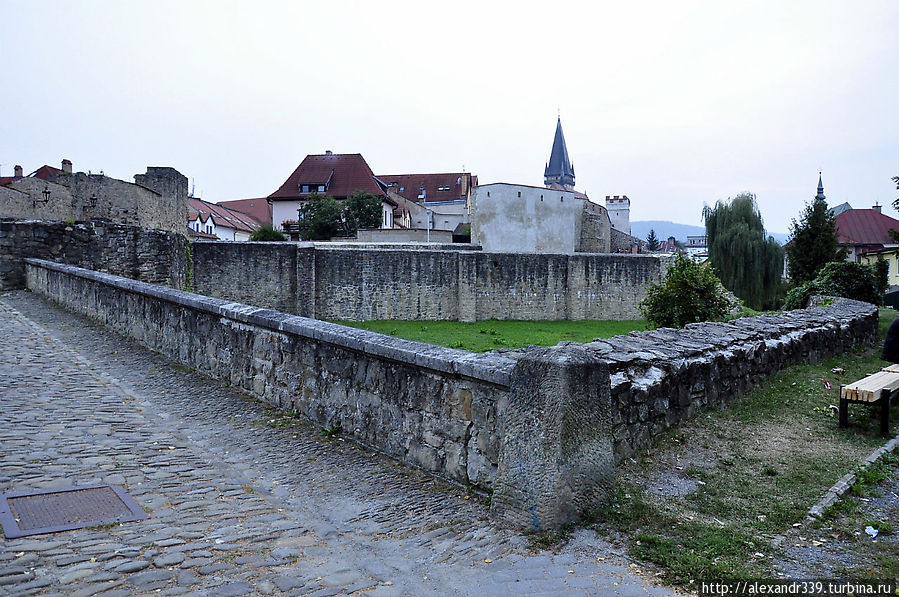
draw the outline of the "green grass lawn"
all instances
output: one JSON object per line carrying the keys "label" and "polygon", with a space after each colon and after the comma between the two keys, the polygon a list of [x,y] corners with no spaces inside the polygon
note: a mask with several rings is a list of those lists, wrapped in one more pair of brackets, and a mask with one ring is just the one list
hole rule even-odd
{"label": "green grass lawn", "polygon": [[489,320],[477,322],[437,321],[407,321],[384,320],[380,321],[354,322],[340,321],[336,323],[412,340],[477,352],[482,352],[502,348],[519,348],[529,345],[551,346],[563,341],[588,342],[596,338],[606,338],[648,328],[646,321],[529,321]]}

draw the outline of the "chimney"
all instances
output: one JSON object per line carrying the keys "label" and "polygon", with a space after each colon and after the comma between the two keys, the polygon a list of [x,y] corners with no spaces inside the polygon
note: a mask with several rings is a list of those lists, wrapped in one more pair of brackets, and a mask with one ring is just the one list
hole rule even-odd
{"label": "chimney", "polygon": [[324,154],[330,156],[333,155],[331,150],[326,150]]}
{"label": "chimney", "polygon": [[882,213],[882,206],[876,203],[875,203],[873,207],[871,208],[874,210],[878,213]]}
{"label": "chimney", "polygon": [[14,170],[14,176],[17,178],[22,178],[23,176],[23,169],[21,165],[15,165]]}
{"label": "chimney", "polygon": [[72,163],[71,161],[67,159],[63,159],[61,164],[63,173],[72,174]]}

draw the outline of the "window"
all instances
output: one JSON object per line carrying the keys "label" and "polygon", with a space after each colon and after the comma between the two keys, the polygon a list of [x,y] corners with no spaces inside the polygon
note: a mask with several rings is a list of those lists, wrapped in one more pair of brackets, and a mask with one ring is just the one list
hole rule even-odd
{"label": "window", "polygon": [[325,190],[325,185],[318,185],[318,192],[324,192]]}
{"label": "window", "polygon": [[442,186],[438,186],[437,190],[440,191],[448,191],[450,190],[450,186],[446,185],[440,185]]}
{"label": "window", "polygon": [[308,193],[310,188],[309,185],[302,185],[301,193]]}

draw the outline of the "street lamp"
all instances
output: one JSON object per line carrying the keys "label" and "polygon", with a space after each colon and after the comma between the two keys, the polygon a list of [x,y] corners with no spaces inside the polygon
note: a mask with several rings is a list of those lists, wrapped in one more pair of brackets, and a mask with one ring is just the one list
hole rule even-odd
{"label": "street lamp", "polygon": [[33,208],[36,208],[36,203],[41,202],[44,206],[49,200],[51,193],[48,186],[45,186],[45,189],[41,192],[43,200],[33,199]]}

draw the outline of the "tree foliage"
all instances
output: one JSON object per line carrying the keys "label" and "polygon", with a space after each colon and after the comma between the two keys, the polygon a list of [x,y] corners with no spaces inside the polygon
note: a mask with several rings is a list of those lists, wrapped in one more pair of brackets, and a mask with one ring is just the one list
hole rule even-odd
{"label": "tree foliage", "polygon": [[809,298],[814,295],[843,297],[878,304],[882,303],[883,295],[881,288],[886,284],[878,277],[883,275],[883,268],[877,264],[867,265],[859,263],[846,261],[837,261],[826,264],[820,271],[816,278],[793,288],[788,294],[783,309],[796,309],[806,307]]}
{"label": "tree foliage", "polygon": [[773,307],[779,287],[783,270],[784,254],[782,247],[773,237],[766,237],[762,219],[756,203],[755,196],[750,193],[744,193],[724,201],[718,201],[714,208],[705,205],[702,216],[705,221],[709,261],[718,274],[723,285],[753,309],[761,310]]}
{"label": "tree foliage", "polygon": [[709,266],[701,264],[682,254],[678,254],[665,276],[661,284],[652,286],[648,289],[646,298],[640,304],[640,310],[644,317],[655,327],[682,327],[688,323],[724,320],[735,305],[720,281]]}
{"label": "tree foliage", "polygon": [[344,229],[347,236],[353,236],[361,228],[375,228],[380,226],[382,221],[382,214],[381,199],[373,194],[363,191],[356,191],[342,205],[344,217]]}
{"label": "tree foliage", "polygon": [[791,238],[786,248],[789,275],[793,285],[799,285],[814,279],[827,263],[844,260],[846,251],[839,247],[835,219],[824,200],[814,200],[811,204],[807,204],[798,223],[794,218],[791,225]]}
{"label": "tree foliage", "polygon": [[299,210],[299,220],[303,231],[301,235],[304,240],[326,240],[338,236],[351,237],[361,228],[378,227],[381,223],[381,199],[371,193],[357,191],[340,205],[333,197],[311,193],[307,201]]}
{"label": "tree foliage", "polygon": [[647,243],[646,247],[648,251],[656,251],[660,248],[660,243],[653,228],[651,229],[647,237]]}
{"label": "tree foliage", "polygon": [[[899,190],[899,176],[896,176],[892,178],[892,180],[897,186],[897,190]],[[899,209],[899,198],[897,198],[893,203],[894,208]]]}
{"label": "tree foliage", "polygon": [[271,224],[265,224],[261,225],[251,233],[249,240],[254,241],[284,241],[286,238],[284,234],[279,230],[275,229]]}

